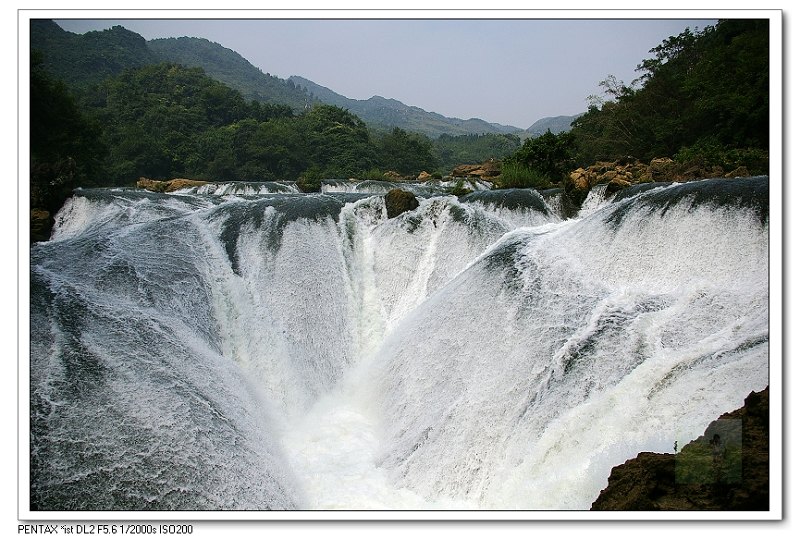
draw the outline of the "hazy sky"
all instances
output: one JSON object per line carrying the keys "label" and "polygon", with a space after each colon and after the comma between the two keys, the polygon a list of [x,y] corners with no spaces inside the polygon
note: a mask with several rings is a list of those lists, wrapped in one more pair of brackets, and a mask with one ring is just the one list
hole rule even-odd
{"label": "hazy sky", "polygon": [[601,93],[597,83],[610,74],[628,83],[637,76],[635,68],[664,39],[688,28],[703,27],[714,24],[715,20],[662,19],[594,20],[246,20],[56,20],[66,30],[78,33],[121,25],[148,38],[189,36],[205,38],[234,50],[263,71],[282,78],[297,74],[350,98],[366,99],[376,94],[448,116],[466,119],[476,117],[492,122],[527,128],[540,117],[577,114],[586,110],[588,95]]}

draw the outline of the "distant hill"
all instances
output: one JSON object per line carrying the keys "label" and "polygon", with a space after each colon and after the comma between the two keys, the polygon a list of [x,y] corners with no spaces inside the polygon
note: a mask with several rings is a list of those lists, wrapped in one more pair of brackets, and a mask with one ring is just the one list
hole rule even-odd
{"label": "distant hill", "polygon": [[446,117],[440,114],[426,111],[418,107],[410,106],[394,99],[389,99],[379,96],[374,96],[366,100],[350,99],[314,82],[299,76],[293,76],[288,79],[297,86],[305,89],[319,101],[344,108],[359,116],[367,123],[375,127],[388,129],[394,127],[423,134],[435,138],[442,134],[459,135],[493,133],[519,133],[523,129],[488,122],[475,118],[466,120]]}
{"label": "distant hill", "polygon": [[88,32],[84,34],[77,34],[65,31],[52,20],[39,19],[30,21],[30,45],[32,51],[36,50],[42,53],[43,66],[48,72],[74,88],[84,88],[100,82],[108,77],[121,73],[124,69],[140,67],[158,62],[157,58],[149,49],[146,41],[143,37],[120,26],[116,26],[108,30]]}
{"label": "distant hill", "polygon": [[539,136],[550,130],[554,135],[571,129],[571,123],[582,114],[577,114],[579,115],[567,116],[544,117],[538,120],[528,128],[525,131],[533,136]]}
{"label": "distant hill", "polygon": [[146,43],[150,49],[160,61],[182,64],[188,67],[201,67],[207,75],[239,91],[247,100],[256,100],[263,103],[288,105],[299,112],[313,102],[308,94],[289,81],[264,73],[236,52],[206,39],[191,37],[152,39]]}
{"label": "distant hill", "polygon": [[201,68],[211,77],[241,92],[245,99],[265,103],[287,105],[298,112],[317,102],[339,106],[357,115],[374,129],[388,131],[395,127],[436,138],[442,135],[515,134],[523,138],[540,135],[548,129],[555,133],[569,129],[569,123],[577,116],[561,116],[541,119],[527,129],[487,122],[477,118],[466,119],[453,118],[405,104],[397,100],[378,96],[365,100],[350,99],[300,76],[293,76],[286,80],[263,72],[236,52],[206,39],[190,37],[155,39],[147,42],[141,35],[119,26],[106,30],[77,34],[65,31],[54,20],[31,20],[31,50],[39,50],[42,54],[45,70],[77,90],[87,88],[126,69],[166,62]]}

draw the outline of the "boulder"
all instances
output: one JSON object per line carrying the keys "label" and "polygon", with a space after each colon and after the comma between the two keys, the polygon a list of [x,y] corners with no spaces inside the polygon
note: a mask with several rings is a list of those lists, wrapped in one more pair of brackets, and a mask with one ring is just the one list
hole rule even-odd
{"label": "boulder", "polygon": [[155,192],[170,192],[189,187],[204,185],[208,183],[207,181],[199,180],[195,180],[180,178],[164,181],[150,179],[142,177],[137,181],[137,187]]}
{"label": "boulder", "polygon": [[591,188],[591,180],[592,174],[588,169],[579,168],[568,175],[564,182],[564,194],[575,207],[580,207],[589,192]]}
{"label": "boulder", "polygon": [[455,178],[460,177],[467,177],[472,175],[474,171],[481,169],[481,165],[477,164],[465,164],[454,167],[450,175]]}
{"label": "boulder", "polygon": [[204,185],[208,183],[207,181],[197,180],[179,178],[177,179],[168,180],[165,192],[171,192],[190,187],[200,186]]}
{"label": "boulder", "polygon": [[610,195],[616,192],[631,186],[632,182],[625,176],[620,174],[611,179],[607,186],[606,191],[606,196]]}
{"label": "boulder", "polygon": [[408,191],[400,189],[391,189],[384,197],[388,218],[393,218],[407,211],[415,209],[419,206],[419,202],[414,194]]}
{"label": "boulder", "polygon": [[490,159],[480,164],[465,164],[456,166],[451,172],[451,176],[455,178],[461,178],[468,177],[472,178],[489,179],[494,178],[501,175],[502,169],[502,162],[494,159]]}
{"label": "boulder", "polygon": [[675,164],[673,160],[664,156],[663,158],[655,158],[650,161],[650,169],[651,175],[654,181],[671,181],[670,177],[673,173],[675,168]]}
{"label": "boulder", "polygon": [[424,182],[428,181],[432,178],[431,174],[426,171],[422,171],[417,177],[417,181]]}

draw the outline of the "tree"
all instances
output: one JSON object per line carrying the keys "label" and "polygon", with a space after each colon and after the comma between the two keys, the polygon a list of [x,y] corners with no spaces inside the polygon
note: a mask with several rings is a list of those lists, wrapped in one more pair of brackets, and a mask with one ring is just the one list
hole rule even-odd
{"label": "tree", "polygon": [[506,161],[510,163],[514,163],[525,166],[553,182],[557,182],[574,167],[575,136],[570,132],[566,131],[555,135],[550,130],[538,137],[529,139],[514,153]]}
{"label": "tree", "polygon": [[608,98],[605,102],[596,99],[590,104],[588,112],[573,123],[573,132],[576,136],[578,161],[583,164],[599,159],[609,159],[632,155],[645,160],[657,157],[674,155],[682,149],[699,145],[726,148],[745,148],[768,149],[769,89],[769,20],[720,20],[715,26],[700,30],[686,30],[679,35],[668,38],[650,51],[654,56],[641,62],[638,69],[643,75],[629,87],[611,76],[601,83]]}
{"label": "tree", "polygon": [[94,172],[100,170],[100,161],[105,151],[99,141],[100,127],[82,113],[73,97],[62,82],[51,78],[43,71],[41,55],[35,52],[31,55],[30,78],[30,124],[31,206],[45,209],[52,214],[58,209],[74,187],[89,180]]}
{"label": "tree", "polygon": [[304,141],[304,150],[310,162],[318,167],[326,177],[341,177],[354,176],[375,166],[376,162],[376,151],[370,141],[368,129],[363,121],[353,114],[339,107],[328,105],[317,105],[299,117],[297,124]]}
{"label": "tree", "polygon": [[389,132],[379,137],[377,144],[378,148],[378,160],[385,169],[393,170],[405,174],[417,174],[422,171],[436,169],[436,163],[433,153],[433,144],[426,136],[409,133],[396,127]]}

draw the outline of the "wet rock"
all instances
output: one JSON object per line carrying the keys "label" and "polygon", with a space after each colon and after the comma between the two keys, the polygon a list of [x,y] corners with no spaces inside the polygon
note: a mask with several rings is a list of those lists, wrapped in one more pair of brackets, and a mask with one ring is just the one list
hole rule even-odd
{"label": "wet rock", "polygon": [[393,218],[407,211],[415,209],[420,205],[414,194],[408,191],[400,189],[391,189],[384,197],[388,217]]}
{"label": "wet rock", "polygon": [[590,191],[592,183],[592,172],[586,169],[579,168],[568,175],[564,183],[564,194],[574,206],[579,207]]}

